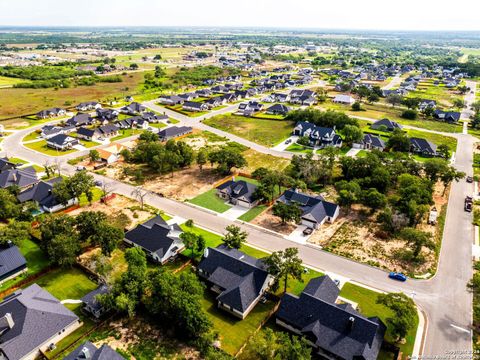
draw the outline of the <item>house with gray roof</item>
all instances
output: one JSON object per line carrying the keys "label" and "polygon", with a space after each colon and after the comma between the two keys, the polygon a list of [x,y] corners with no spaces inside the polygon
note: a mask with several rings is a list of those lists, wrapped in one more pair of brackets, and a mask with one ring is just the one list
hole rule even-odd
{"label": "house with gray roof", "polygon": [[193,131],[192,127],[184,126],[176,127],[178,126],[171,126],[160,131],[158,134],[160,141],[167,141],[190,133]]}
{"label": "house with gray roof", "polygon": [[328,146],[341,147],[342,143],[342,139],[336,132],[334,128],[321,127],[311,123],[303,121],[298,121],[293,131],[293,135],[303,137],[308,137],[310,142],[310,146],[317,146],[323,148]]}
{"label": "house with gray roof", "polygon": [[107,285],[103,284],[84,296],[81,300],[83,304],[83,310],[88,313],[93,315],[97,319],[106,313],[107,309],[102,305],[98,298],[100,295],[104,295],[108,293],[109,289]]}
{"label": "house with gray roof", "polygon": [[39,205],[40,210],[44,212],[53,213],[61,210],[71,206],[77,203],[77,200],[73,198],[69,200],[66,204],[62,204],[56,197],[53,191],[54,185],[63,181],[63,177],[58,177],[45,181],[41,181],[37,183],[25,190],[21,192],[17,195],[17,200],[21,203],[32,201]]}
{"label": "house with gray roof", "polygon": [[397,129],[401,130],[402,128],[402,126],[396,122],[385,118],[386,119],[382,119],[375,122],[371,125],[371,129],[378,130],[384,127],[388,130],[386,131],[393,131]]}
{"label": "house with gray roof", "polygon": [[79,346],[68,355],[62,359],[67,360],[124,360],[124,357],[123,357],[109,346],[105,344],[98,348],[92,343],[88,341]]}
{"label": "house with gray roof", "polygon": [[137,115],[142,113],[146,111],[147,109],[145,106],[137,102],[133,102],[121,108],[121,112],[127,114],[133,115]]}
{"label": "house with gray roof", "polygon": [[291,109],[287,106],[283,104],[275,104],[266,109],[266,113],[268,114],[277,115],[287,115],[287,114],[290,110]]}
{"label": "house with gray roof", "polygon": [[12,186],[16,186],[22,189],[29,187],[35,184],[39,181],[37,177],[35,169],[32,167],[28,167],[20,169],[11,169],[0,172],[0,188],[8,188]]}
{"label": "house with gray roof", "polygon": [[411,152],[425,156],[437,156],[437,145],[428,140],[427,140],[423,138],[418,138],[412,137],[414,138],[410,138],[410,150]]}
{"label": "house with gray roof", "polygon": [[243,207],[250,208],[255,207],[258,203],[258,199],[254,196],[258,186],[243,180],[235,181],[234,179],[226,182],[217,186],[216,191],[218,196],[234,205],[238,205]]}
{"label": "house with gray roof", "polygon": [[158,263],[163,264],[183,251],[185,247],[179,235],[183,232],[178,224],[168,225],[160,216],[156,216],[126,233],[124,240],[128,245],[139,247],[144,250],[147,255],[147,257]]}
{"label": "house with gray roof", "polygon": [[16,164],[10,161],[9,160],[9,159],[5,157],[6,158],[0,158],[0,172],[7,170],[15,169],[16,168]]}
{"label": "house with gray roof", "polygon": [[0,284],[10,279],[14,278],[23,272],[27,271],[27,264],[26,260],[22,254],[17,246],[9,242],[6,245],[0,246]]}
{"label": "house with gray roof", "polygon": [[103,106],[99,103],[95,101],[90,101],[88,102],[83,102],[77,105],[76,108],[79,111],[84,111],[95,110],[102,107]]}
{"label": "house with gray roof", "polygon": [[374,149],[382,151],[385,149],[386,145],[385,141],[378,136],[370,134],[366,133],[368,134],[364,134],[364,135],[361,145],[364,149],[370,150],[374,150]]}
{"label": "house with gray roof", "polygon": [[82,325],[77,315],[60,303],[60,301],[38,285],[34,284],[24,289],[19,290],[4,298],[0,305],[0,359],[11,360],[32,360],[40,355],[40,350],[44,352],[54,347],[53,346]]}
{"label": "house with gray roof", "polygon": [[304,336],[320,357],[331,359],[354,360],[376,360],[379,354],[386,330],[385,324],[377,317],[366,317],[358,313],[349,303],[336,303],[340,290],[329,276],[322,276],[311,280],[299,297],[289,293],[283,296],[279,309],[276,315],[276,324],[300,336]]}
{"label": "house with gray roof", "polygon": [[65,134],[59,134],[47,139],[47,146],[52,148],[55,149],[63,151],[71,149],[75,146],[80,145],[80,141],[76,138],[69,136]]}
{"label": "house with gray roof", "polygon": [[45,119],[53,117],[65,116],[66,114],[66,110],[59,108],[51,108],[40,111],[36,114],[37,118],[41,119]]}
{"label": "house with gray roof", "polygon": [[336,204],[326,201],[320,196],[314,196],[299,192],[295,189],[288,189],[277,200],[277,202],[281,202],[287,204],[295,204],[299,206],[302,211],[301,224],[313,229],[317,229],[327,221],[328,222],[333,223],[339,215],[340,207]]}
{"label": "house with gray roof", "polygon": [[66,125],[69,126],[73,126],[77,127],[90,125],[94,123],[94,119],[87,113],[78,113],[66,121]]}
{"label": "house with gray roof", "polygon": [[274,280],[272,276],[268,273],[267,268],[263,261],[247,255],[236,249],[231,249],[222,244],[215,248],[209,248],[205,249],[204,255],[198,266],[198,272],[199,276],[206,280],[209,287],[214,293],[218,294],[216,298],[219,308],[225,310],[239,318],[244,319],[260,300]]}

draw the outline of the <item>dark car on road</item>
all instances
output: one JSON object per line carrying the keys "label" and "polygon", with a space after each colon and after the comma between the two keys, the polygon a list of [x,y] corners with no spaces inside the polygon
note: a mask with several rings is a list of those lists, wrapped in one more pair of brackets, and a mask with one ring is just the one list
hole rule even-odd
{"label": "dark car on road", "polygon": [[467,175],[466,180],[468,183],[472,183],[473,181],[473,177],[469,176],[468,177]]}
{"label": "dark car on road", "polygon": [[464,209],[466,212],[470,212],[472,211],[473,203],[473,198],[469,196],[466,196],[464,204]]}
{"label": "dark car on road", "polygon": [[407,276],[402,273],[394,272],[390,272],[389,274],[389,278],[394,280],[401,281],[403,282],[407,280]]}
{"label": "dark car on road", "polygon": [[303,235],[307,236],[312,234],[313,233],[313,229],[308,227],[307,228],[303,230]]}

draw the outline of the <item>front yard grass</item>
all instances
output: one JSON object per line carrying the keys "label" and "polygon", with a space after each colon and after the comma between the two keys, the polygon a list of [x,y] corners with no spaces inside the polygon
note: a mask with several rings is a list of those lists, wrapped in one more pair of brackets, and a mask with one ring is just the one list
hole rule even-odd
{"label": "front yard grass", "polygon": [[249,210],[238,218],[240,220],[247,222],[249,222],[253,220],[264,211],[267,207],[268,206],[263,205],[259,205]]}
{"label": "front yard grass", "polygon": [[144,130],[138,129],[133,129],[129,128],[131,129],[120,129],[119,131],[119,135],[110,139],[110,142],[113,142],[119,140],[136,135],[140,135]]}
{"label": "front yard grass", "polygon": [[22,140],[24,142],[30,141],[37,140],[39,139],[40,135],[37,131],[34,131],[25,136]]}
{"label": "front yard grass", "polygon": [[[97,187],[94,187],[92,190],[93,197],[91,202],[93,203],[98,201],[101,199],[102,195],[103,194],[101,189]],[[82,207],[89,205],[89,202],[85,194],[82,194],[79,198],[79,205]]]}
{"label": "front yard grass", "polygon": [[[387,318],[392,316],[393,314],[390,309],[382,305],[376,303],[379,293],[347,282],[343,287],[340,293],[342,297],[357,303],[359,307],[357,310],[365,316],[369,317],[376,316],[380,318],[387,325]],[[404,357],[412,354],[419,320],[417,315],[415,322],[414,329],[410,330],[407,335],[405,344],[394,344],[399,347]],[[391,343],[395,342],[388,328],[385,339]]]}
{"label": "front yard grass", "polygon": [[288,146],[285,150],[287,151],[294,152],[298,153],[309,154],[313,153],[313,149],[306,147],[297,143],[292,143],[292,144]]}
{"label": "front yard grass", "polygon": [[289,121],[264,119],[251,118],[230,114],[225,115],[219,115],[203,121],[205,124],[213,127],[233,134],[239,136],[256,143],[270,147],[274,146],[290,136],[294,126],[293,122]]}
{"label": "front yard grass", "polygon": [[219,213],[223,213],[232,207],[224,203],[226,201],[222,199],[216,195],[216,189],[212,189],[207,191],[188,201],[189,202],[196,205]]}
{"label": "front yard grass", "polygon": [[30,143],[24,144],[26,147],[50,156],[60,156],[76,152],[77,151],[76,149],[72,149],[63,151],[54,149],[47,146],[47,144],[46,140],[40,140],[42,141],[38,141]]}

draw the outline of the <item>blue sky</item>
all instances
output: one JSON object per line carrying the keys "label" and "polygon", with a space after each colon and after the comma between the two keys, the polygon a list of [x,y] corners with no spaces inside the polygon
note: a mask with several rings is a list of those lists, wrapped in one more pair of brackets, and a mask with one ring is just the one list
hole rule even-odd
{"label": "blue sky", "polygon": [[236,1],[214,0],[182,0],[178,1],[166,0],[0,0],[0,25],[49,26],[59,25],[84,26],[234,26],[347,29],[408,30],[480,30],[480,0],[407,0],[399,1],[377,0],[342,0],[338,1],[310,0],[242,0]]}

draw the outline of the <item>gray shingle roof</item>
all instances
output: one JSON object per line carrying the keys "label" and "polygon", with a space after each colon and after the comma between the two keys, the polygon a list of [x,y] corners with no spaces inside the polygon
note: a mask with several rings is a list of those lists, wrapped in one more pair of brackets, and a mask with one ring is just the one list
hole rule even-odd
{"label": "gray shingle roof", "polygon": [[31,167],[20,169],[12,169],[4,171],[0,173],[0,188],[7,188],[11,186],[18,186],[22,188],[33,185],[38,182],[35,170]]}
{"label": "gray shingle roof", "polygon": [[60,303],[56,298],[36,284],[34,284],[24,289],[18,291],[4,299],[0,304],[0,317],[4,317],[6,313],[11,313],[14,323],[13,327],[4,331],[0,336],[0,350],[11,360],[20,359],[27,354],[35,350],[49,339],[65,328],[79,320],[75,314]]}
{"label": "gray shingle roof", "polygon": [[208,248],[205,255],[197,268],[201,270],[207,275],[207,280],[223,290],[217,298],[217,300],[243,313],[261,293],[262,289],[269,277],[265,264],[260,260],[249,256],[235,249],[230,249],[224,245],[221,245],[216,248]]}
{"label": "gray shingle roof", "polygon": [[308,284],[306,290],[298,297],[289,293],[283,297],[277,314],[277,318],[302,332],[311,341],[321,349],[341,359],[353,359],[360,358],[368,360],[375,360],[380,350],[386,328],[384,324],[377,318],[367,318],[358,313],[348,304],[339,305],[332,301],[338,293],[338,289],[334,290],[336,286],[328,276],[324,276],[322,280],[313,279],[314,285]]}
{"label": "gray shingle roof", "polygon": [[93,344],[91,342],[87,341],[74,350],[68,355],[63,360],[124,360],[124,358],[109,346],[104,343],[99,349]]}
{"label": "gray shingle roof", "polygon": [[3,280],[12,275],[26,268],[27,264],[25,259],[21,253],[18,247],[14,245],[8,245],[6,246],[0,247],[0,280]]}
{"label": "gray shingle roof", "polygon": [[217,189],[222,192],[227,194],[229,197],[252,203],[255,201],[254,195],[256,190],[257,190],[257,186],[251,183],[247,182],[243,180],[237,181],[230,180],[218,186]]}
{"label": "gray shingle roof", "polygon": [[100,285],[98,288],[85,295],[81,300],[83,303],[91,307],[92,309],[99,310],[103,308],[102,304],[97,300],[97,295],[102,295],[108,293],[109,289],[108,286],[104,285]]}
{"label": "gray shingle roof", "polygon": [[28,189],[20,193],[17,197],[20,203],[28,201],[36,201],[39,205],[51,208],[59,204],[59,203],[53,194],[53,188],[56,183],[63,181],[63,177],[59,177],[46,181],[41,181],[36,184]]}

